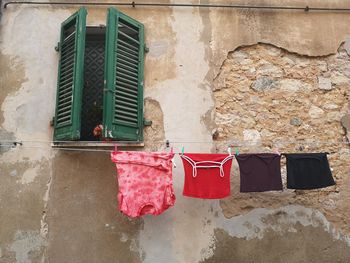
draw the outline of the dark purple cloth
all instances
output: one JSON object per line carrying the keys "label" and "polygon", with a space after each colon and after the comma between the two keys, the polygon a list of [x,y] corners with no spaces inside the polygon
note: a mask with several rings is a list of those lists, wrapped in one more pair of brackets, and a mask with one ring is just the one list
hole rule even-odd
{"label": "dark purple cloth", "polygon": [[270,153],[263,153],[261,154],[243,154],[235,155],[239,165],[240,175],[240,192],[257,192],[283,190],[282,184],[280,164],[281,155]]}

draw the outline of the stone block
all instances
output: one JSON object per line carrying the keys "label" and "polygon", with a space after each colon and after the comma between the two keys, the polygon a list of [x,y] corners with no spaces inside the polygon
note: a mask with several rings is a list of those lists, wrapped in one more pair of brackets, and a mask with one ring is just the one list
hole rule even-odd
{"label": "stone block", "polygon": [[320,118],[324,113],[324,111],[320,108],[314,105],[312,105],[311,108],[310,108],[308,113],[311,118]]}
{"label": "stone block", "polygon": [[312,90],[312,86],[309,84],[300,80],[294,79],[284,79],[280,81],[279,81],[278,85],[282,90],[290,92],[304,91],[308,91]]}
{"label": "stone block", "polygon": [[341,118],[341,122],[344,127],[345,128],[349,130],[350,130],[350,114],[347,114]]}
{"label": "stone block", "polygon": [[301,126],[302,124],[302,120],[296,117],[294,117],[290,120],[290,124],[294,126]]}
{"label": "stone block", "polygon": [[278,77],[282,77],[283,76],[283,72],[281,68],[277,66],[270,63],[266,63],[259,67],[257,71],[257,75],[268,76]]}
{"label": "stone block", "polygon": [[345,49],[347,54],[350,56],[350,38],[349,38],[345,40],[344,45],[344,49]]}
{"label": "stone block", "polygon": [[243,131],[243,133],[244,141],[248,142],[248,143],[253,145],[260,144],[261,144],[261,137],[259,131],[252,129],[247,129]]}
{"label": "stone block", "polygon": [[251,88],[254,90],[259,92],[272,89],[277,87],[277,81],[272,78],[263,76],[264,77],[258,77],[256,81],[252,83]]}
{"label": "stone block", "polygon": [[323,76],[319,76],[318,79],[318,85],[319,89],[324,90],[331,90],[335,87],[332,87],[331,79],[322,77]]}

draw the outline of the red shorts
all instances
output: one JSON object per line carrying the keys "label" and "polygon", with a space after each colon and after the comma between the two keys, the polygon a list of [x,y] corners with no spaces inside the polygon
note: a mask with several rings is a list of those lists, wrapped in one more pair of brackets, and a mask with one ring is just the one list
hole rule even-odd
{"label": "red shorts", "polygon": [[213,199],[223,198],[230,195],[230,171],[232,163],[233,155],[223,154],[186,154],[180,155],[183,162],[185,173],[185,178],[183,194],[185,196],[200,198]]}

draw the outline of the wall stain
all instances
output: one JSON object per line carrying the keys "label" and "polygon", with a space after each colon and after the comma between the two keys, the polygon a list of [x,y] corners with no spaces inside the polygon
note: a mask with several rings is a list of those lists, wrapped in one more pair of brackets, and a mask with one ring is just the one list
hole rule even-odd
{"label": "wall stain", "polygon": [[334,262],[347,262],[350,257],[350,247],[343,241],[336,240],[321,227],[303,226],[298,222],[295,226],[295,232],[291,232],[283,231],[279,232],[273,231],[267,231],[262,239],[255,238],[248,240],[230,236],[225,230],[218,228],[214,230],[215,242],[211,249],[213,254],[212,256],[201,261],[201,263],[223,263],[227,262],[244,263],[262,263],[266,262],[283,263],[319,262],[323,263]]}
{"label": "wall stain", "polygon": [[94,152],[84,153],[68,153],[60,150],[52,160],[53,177],[50,192],[50,198],[48,206],[47,221],[50,227],[49,236],[49,244],[47,255],[49,262],[139,262],[142,256],[139,249],[138,238],[139,232],[143,226],[143,219],[130,219],[118,212],[117,195],[118,185],[117,185],[115,164],[111,162],[109,153],[98,153]]}
{"label": "wall stain", "polygon": [[[33,258],[33,262],[38,262],[37,259],[42,257],[45,249],[46,242],[44,237],[40,235],[40,221],[45,208],[44,202],[43,198],[47,181],[47,175],[50,174],[48,161],[29,162],[25,161],[19,161],[13,164],[1,162],[0,177],[0,200],[6,200],[6,202],[0,202],[0,210],[5,212],[0,214],[0,245],[3,249],[3,257],[14,263],[14,258],[23,259],[17,262],[32,262],[28,259]],[[36,168],[37,174],[35,179],[35,183],[29,185],[21,183],[22,177],[28,169]]]}
{"label": "wall stain", "polygon": [[[25,76],[25,71],[24,64],[19,57],[6,55],[0,52],[0,109],[0,133],[1,131],[1,125],[4,121],[2,105],[7,96],[13,94],[21,88],[22,84],[28,80]],[[3,131],[3,135],[9,132]],[[10,139],[12,137],[9,135]]]}

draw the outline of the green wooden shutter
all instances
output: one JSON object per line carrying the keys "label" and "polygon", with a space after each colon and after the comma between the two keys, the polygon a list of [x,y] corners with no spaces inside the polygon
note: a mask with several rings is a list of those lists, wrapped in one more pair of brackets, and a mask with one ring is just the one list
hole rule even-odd
{"label": "green wooden shutter", "polygon": [[143,77],[144,55],[144,28],[142,24],[120,12],[114,8],[108,8],[106,39],[105,80],[103,117],[104,135],[105,138],[111,138],[115,140],[122,140],[143,141]]}
{"label": "green wooden shutter", "polygon": [[81,111],[83,82],[84,58],[86,27],[86,18],[87,12],[85,8],[80,8],[79,11],[74,14],[62,23],[61,28],[61,33],[59,47],[60,56],[58,72],[58,79],[56,101],[56,110],[54,122],[54,141],[69,140],[78,140],[80,137]]}

